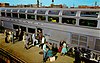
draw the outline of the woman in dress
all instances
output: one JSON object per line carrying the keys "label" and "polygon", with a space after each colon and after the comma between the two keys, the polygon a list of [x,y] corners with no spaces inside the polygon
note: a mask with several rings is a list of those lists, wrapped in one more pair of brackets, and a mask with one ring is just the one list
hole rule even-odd
{"label": "woman in dress", "polygon": [[61,55],[65,55],[67,52],[68,51],[67,48],[66,42],[64,42],[63,45],[62,52],[61,50]]}

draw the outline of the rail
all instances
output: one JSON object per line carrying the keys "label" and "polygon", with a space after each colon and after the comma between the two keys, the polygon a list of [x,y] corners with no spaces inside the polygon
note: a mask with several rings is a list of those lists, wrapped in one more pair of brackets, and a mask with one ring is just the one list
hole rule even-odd
{"label": "rail", "polygon": [[[0,58],[3,59],[4,61],[4,58],[10,61],[12,63],[14,62],[19,63],[27,63],[25,61],[13,55],[1,48],[0,49]],[[5,61],[6,61],[6,60],[5,59]],[[3,57],[3,58],[2,58],[2,57]]]}

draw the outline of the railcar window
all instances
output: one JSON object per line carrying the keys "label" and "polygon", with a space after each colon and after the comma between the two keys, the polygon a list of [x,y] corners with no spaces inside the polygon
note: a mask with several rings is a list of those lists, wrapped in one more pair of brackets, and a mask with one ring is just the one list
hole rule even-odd
{"label": "railcar window", "polygon": [[46,20],[46,17],[41,15],[37,15],[37,20]]}
{"label": "railcar window", "polygon": [[17,25],[13,25],[14,30],[15,29],[19,29],[19,26]]}
{"label": "railcar window", "polygon": [[37,14],[45,14],[46,10],[37,10]]}
{"label": "railcar window", "polygon": [[20,26],[21,30],[26,32],[26,27]]}
{"label": "railcar window", "polygon": [[91,36],[89,36],[88,39],[88,44],[89,48],[93,49],[95,47],[93,46],[95,39],[95,37]]}
{"label": "railcar window", "polygon": [[56,17],[48,16],[48,20],[49,22],[58,23],[59,21],[59,17]]}
{"label": "railcar window", "polygon": [[36,20],[35,19],[35,15],[27,14],[27,18],[30,19]]}
{"label": "railcar window", "polygon": [[62,15],[69,16],[75,16],[76,15],[76,11],[72,11],[64,10],[62,14]]}
{"label": "railcar window", "polygon": [[5,12],[5,9],[1,9],[2,12]]}
{"label": "railcar window", "polygon": [[76,24],[76,19],[72,18],[62,18],[62,23],[67,24]]}
{"label": "railcar window", "polygon": [[1,16],[4,17],[5,16],[5,12],[1,12]]}
{"label": "railcar window", "polygon": [[26,18],[26,15],[24,14],[19,14],[19,17],[22,18]]}
{"label": "railcar window", "polygon": [[19,12],[24,13],[25,13],[26,9],[20,9]]}
{"label": "railcar window", "polygon": [[70,43],[77,45],[78,45],[78,43],[79,35],[75,34],[72,34],[71,38],[72,36],[71,40],[73,41]]}
{"label": "railcar window", "polygon": [[82,11],[80,15],[82,17],[93,17],[97,18],[97,17],[99,13],[99,11]]}
{"label": "railcar window", "polygon": [[11,17],[11,9],[7,9],[6,12],[7,17]]}
{"label": "railcar window", "polygon": [[80,19],[79,21],[79,25],[88,26],[93,27],[97,27],[97,25],[98,21],[96,20],[90,20]]}
{"label": "railcar window", "polygon": [[74,32],[71,37],[72,42],[70,43],[77,45],[78,45],[78,41],[79,43],[79,45],[85,47],[87,46],[87,36],[83,36],[78,34],[74,34]]}
{"label": "railcar window", "polygon": [[96,50],[100,51],[100,39],[96,39],[95,47],[95,51]]}
{"label": "railcar window", "polygon": [[35,11],[36,10],[30,9],[26,12],[29,13],[34,13]]}
{"label": "railcar window", "polygon": [[18,12],[17,14],[18,9],[13,9],[12,11],[12,15],[14,18],[18,18]]}
{"label": "railcar window", "polygon": [[18,13],[12,13],[12,15],[14,18],[18,18]]}
{"label": "railcar window", "polygon": [[87,37],[85,36],[80,36],[79,40],[80,39],[79,45],[83,46],[87,46]]}
{"label": "railcar window", "polygon": [[7,15],[7,17],[11,17],[11,13],[6,13]]}
{"label": "railcar window", "polygon": [[7,9],[6,12],[11,12],[11,9]]}
{"label": "railcar window", "polygon": [[85,36],[80,36],[80,41],[87,42],[87,37]]}
{"label": "railcar window", "polygon": [[13,13],[18,11],[18,9],[13,9],[12,11]]}
{"label": "railcar window", "polygon": [[35,33],[35,29],[29,28],[28,27],[28,32],[31,33]]}
{"label": "railcar window", "polygon": [[60,10],[49,10],[48,14],[57,15],[59,15]]}

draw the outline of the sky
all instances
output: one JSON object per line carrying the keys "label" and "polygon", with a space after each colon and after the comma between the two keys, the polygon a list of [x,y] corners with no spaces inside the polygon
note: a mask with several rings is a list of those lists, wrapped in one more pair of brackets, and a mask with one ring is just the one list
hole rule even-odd
{"label": "sky", "polygon": [[[69,7],[73,6],[77,7],[79,5],[83,5],[94,6],[96,1],[97,3],[97,5],[100,6],[100,0],[54,0],[54,4],[61,4],[65,5]],[[0,0],[0,2],[3,2],[10,3],[10,5],[24,4],[36,4],[37,2],[37,0]],[[49,6],[52,2],[52,0],[39,0],[40,2],[40,4],[41,2],[43,6]]]}

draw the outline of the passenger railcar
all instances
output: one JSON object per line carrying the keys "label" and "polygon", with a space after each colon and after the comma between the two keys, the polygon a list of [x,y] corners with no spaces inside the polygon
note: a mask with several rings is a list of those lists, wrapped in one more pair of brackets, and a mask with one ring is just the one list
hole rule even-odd
{"label": "passenger railcar", "polygon": [[14,30],[19,28],[23,28],[24,31],[31,33],[35,32],[36,33],[39,31],[37,30],[41,30],[42,34],[45,36],[46,36],[47,41],[55,44],[58,46],[59,46],[59,42],[62,40],[66,41],[69,45],[71,47],[78,46],[87,48],[85,47],[89,46],[91,50],[98,51],[99,53],[100,49],[100,9],[82,9],[76,8],[77,9],[56,8],[0,8],[0,21],[1,19],[0,23],[3,25],[1,26]]}

